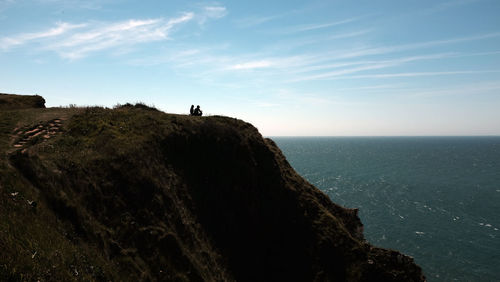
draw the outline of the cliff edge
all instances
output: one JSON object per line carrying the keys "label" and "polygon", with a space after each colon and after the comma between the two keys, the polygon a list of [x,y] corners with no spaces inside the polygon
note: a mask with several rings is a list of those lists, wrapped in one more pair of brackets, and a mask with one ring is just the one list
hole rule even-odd
{"label": "cliff edge", "polygon": [[38,95],[24,95],[6,94],[0,93],[0,110],[24,109],[25,108],[45,108],[45,102],[44,98]]}
{"label": "cliff edge", "polygon": [[425,281],[422,271],[411,258],[396,251],[374,247],[364,240],[362,224],[355,210],[344,208],[332,202],[327,196],[296,173],[273,141],[262,137],[252,125],[236,119],[218,116],[200,117],[167,114],[143,105],[128,105],[112,109],[98,108],[60,108],[0,111],[3,135],[0,144],[3,151],[0,167],[0,250],[0,280],[46,280],[195,281]]}

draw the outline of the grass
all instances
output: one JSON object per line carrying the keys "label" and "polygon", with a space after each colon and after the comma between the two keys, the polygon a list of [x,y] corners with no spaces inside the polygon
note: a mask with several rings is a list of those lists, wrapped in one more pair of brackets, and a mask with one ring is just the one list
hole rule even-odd
{"label": "grass", "polygon": [[[0,234],[0,281],[19,281],[44,279],[59,280],[77,279],[90,280],[106,280],[114,277],[109,275],[110,269],[117,268],[102,256],[96,256],[97,247],[90,244],[77,244],[70,239],[74,237],[72,227],[68,224],[61,221],[47,206],[39,190],[24,178],[18,170],[12,167],[8,160],[8,154],[13,152],[11,135],[16,131],[55,118],[68,118],[83,111],[83,109],[73,109],[53,108],[51,109],[32,109],[6,110],[0,111],[0,148],[1,152],[0,167]],[[32,201],[36,203],[36,208],[28,203]]]}
{"label": "grass", "polygon": [[[264,139],[252,125],[236,119],[218,116],[200,117],[166,114],[144,104],[126,104],[110,109],[99,107],[2,110],[0,114],[0,146],[1,152],[0,167],[0,281],[49,280],[120,281],[157,280],[180,281],[335,280],[368,280],[373,276],[385,281],[419,281],[421,270],[407,257],[399,257],[397,252],[373,248],[363,240],[360,221],[355,212],[332,203],[328,197],[297,175],[272,141]],[[19,135],[26,135],[35,127],[47,127],[55,119],[63,120],[55,135],[33,138],[20,148],[13,147]]]}
{"label": "grass", "polygon": [[[176,232],[159,229],[158,237],[144,237],[150,225],[161,226],[163,222],[171,221],[172,226],[188,226],[181,228],[195,229],[194,220],[189,213],[172,210],[168,220],[162,213],[144,219],[141,214],[150,213],[152,192],[161,198],[174,197],[170,202],[180,201],[176,197],[157,190],[161,183],[143,184],[150,181],[168,182],[172,176],[155,160],[158,148],[157,137],[179,129],[176,123],[181,120],[199,124],[203,120],[179,115],[167,115],[141,103],[133,105],[129,104],[116,106],[113,110],[100,107],[33,109],[24,109],[0,111],[0,149],[4,152],[0,161],[0,244],[0,281],[47,280],[130,280],[151,279],[153,271],[161,271],[170,279],[182,281],[199,280],[204,274],[194,270],[191,260],[184,255],[195,251],[183,246]],[[19,131],[26,132],[40,124],[45,124],[54,119],[63,119],[61,133],[50,139],[36,138],[27,144],[28,151],[24,154],[20,153],[22,149],[13,148],[14,135]],[[166,254],[138,254],[137,247],[153,252],[159,245],[165,245]],[[207,253],[213,253],[205,239],[199,239],[197,250],[203,250]],[[203,272],[225,272],[212,262],[202,263],[213,268]],[[88,189],[98,184],[102,189],[112,189],[113,193],[100,190]],[[151,263],[156,258],[169,272],[159,269],[158,262]],[[164,170],[162,178],[154,174]],[[136,222],[132,230],[129,222]],[[139,205],[130,200],[141,200]],[[180,203],[170,204],[172,209]],[[157,205],[156,210],[163,209]]]}
{"label": "grass", "polygon": [[20,95],[4,94],[0,93],[0,110],[7,110],[27,108],[45,108],[45,101],[42,96],[34,95]]}

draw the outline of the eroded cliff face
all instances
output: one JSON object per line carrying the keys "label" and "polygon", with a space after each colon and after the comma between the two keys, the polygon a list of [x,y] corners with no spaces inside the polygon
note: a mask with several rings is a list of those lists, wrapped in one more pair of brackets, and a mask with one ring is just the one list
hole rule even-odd
{"label": "eroded cliff face", "polygon": [[[127,106],[116,109],[90,108],[71,115],[63,121],[57,134],[32,141],[9,152],[8,161],[12,167],[36,193],[32,196],[42,214],[49,213],[43,218],[57,218],[54,228],[62,239],[84,247],[82,257],[96,256],[91,269],[82,258],[72,265],[78,265],[80,277],[98,280],[117,279],[121,280],[256,281],[424,281],[421,269],[408,257],[397,252],[373,247],[364,241],[361,223],[355,210],[344,208],[335,204],[323,193],[306,181],[295,172],[272,140],[263,138],[253,126],[240,120],[223,117],[192,117],[166,114],[146,107]],[[55,260],[56,246],[44,250],[41,256]],[[19,127],[17,132],[22,135],[31,127]],[[6,265],[4,272],[15,265],[0,261]],[[41,278],[52,279],[50,272]],[[30,277],[38,277],[32,273],[24,273]],[[31,219],[38,220],[35,213]]]}

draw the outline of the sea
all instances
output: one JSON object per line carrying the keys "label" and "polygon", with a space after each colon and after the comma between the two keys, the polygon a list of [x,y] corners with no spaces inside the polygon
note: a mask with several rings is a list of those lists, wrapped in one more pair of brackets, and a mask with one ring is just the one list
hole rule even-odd
{"label": "sea", "polygon": [[373,245],[397,250],[414,258],[416,263],[421,266],[428,281],[500,281],[500,137],[271,137],[278,145],[293,168],[306,179],[329,196],[333,202],[349,208],[359,208],[359,216],[364,225],[365,238]]}

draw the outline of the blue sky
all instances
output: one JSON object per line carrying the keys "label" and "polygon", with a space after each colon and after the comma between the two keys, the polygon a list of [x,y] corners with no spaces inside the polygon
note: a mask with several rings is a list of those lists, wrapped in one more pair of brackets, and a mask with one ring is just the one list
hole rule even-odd
{"label": "blue sky", "polygon": [[113,106],[118,103],[142,101],[169,113],[187,113],[191,104],[200,105],[206,114],[226,115],[243,119],[255,125],[263,135],[363,136],[396,135],[500,135],[500,0],[316,1],[232,1],[222,2],[91,0],[85,1],[67,0],[0,0],[0,93],[40,94],[46,98],[48,107],[73,104]]}

